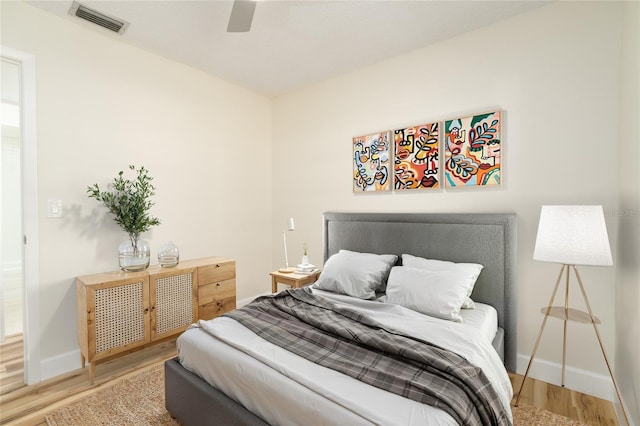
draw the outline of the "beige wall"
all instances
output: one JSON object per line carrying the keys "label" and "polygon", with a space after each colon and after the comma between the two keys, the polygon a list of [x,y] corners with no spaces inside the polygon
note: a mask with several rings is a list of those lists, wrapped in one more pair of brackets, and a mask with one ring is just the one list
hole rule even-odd
{"label": "beige wall", "polygon": [[[640,130],[638,125],[640,114],[640,2],[626,2],[623,13],[623,34],[620,112],[621,120],[619,144],[619,196],[618,259],[616,273],[616,340],[617,344],[615,362],[622,391],[626,401],[640,401],[640,363],[637,358],[640,353],[640,170]],[[629,403],[629,408],[635,424],[640,424],[640,406]]]}
{"label": "beige wall", "polygon": [[[538,310],[548,302],[560,265],[532,261],[532,256],[540,208],[543,204],[602,204],[606,210],[609,234],[615,259],[618,219],[616,186],[617,140],[619,131],[620,57],[622,7],[620,3],[586,2],[560,2],[437,44],[280,97],[275,101],[273,158],[274,246],[279,242],[278,230],[289,215],[297,218],[297,230],[289,235],[290,246],[300,248],[303,241],[309,241],[312,263],[321,264],[321,212],[329,210],[364,211],[493,212],[516,212],[519,219],[518,246],[519,348],[521,371],[526,367],[542,318]],[[373,132],[497,108],[505,110],[504,149],[504,181],[503,188],[379,194],[353,194],[351,179],[351,137]],[[607,393],[608,376],[593,330],[580,324],[569,324],[568,385],[594,394]],[[615,348],[614,268],[585,267],[580,270],[595,313],[602,319],[601,331],[610,354]],[[561,377],[557,368],[561,360],[562,322],[549,322],[537,357],[550,362],[533,369],[533,375],[558,383]],[[578,289],[572,294],[576,307],[584,309]],[[282,256],[274,247],[274,264],[282,264]]]}
{"label": "beige wall", "polygon": [[[20,2],[2,2],[2,45],[35,54],[37,75],[38,171],[40,256],[39,275],[41,338],[40,347],[44,377],[69,367],[68,358],[73,359],[73,369],[78,367],[74,276],[117,269],[117,244],[126,237],[97,202],[86,197],[86,186],[95,182],[105,185],[129,164],[142,165],[149,169],[157,189],[152,211],[163,223],[142,236],[151,242],[153,257],[163,241],[172,240],[180,247],[182,259],[218,255],[236,258],[238,266],[237,289],[240,300],[261,292],[269,286],[267,273],[271,265],[271,163],[256,159],[271,157],[271,100],[196,70],[123,44],[114,37],[85,29]],[[54,219],[46,218],[46,201],[50,198],[63,199],[64,218]]]}

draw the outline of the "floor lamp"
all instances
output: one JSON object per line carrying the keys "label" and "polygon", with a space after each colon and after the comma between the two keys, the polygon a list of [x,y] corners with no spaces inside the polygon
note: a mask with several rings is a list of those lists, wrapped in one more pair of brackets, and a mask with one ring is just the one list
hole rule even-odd
{"label": "floor lamp", "polygon": [[279,269],[279,272],[284,273],[292,273],[297,269],[293,267],[289,267],[288,258],[287,248],[286,233],[288,231],[294,231],[295,229],[294,219],[289,217],[287,229],[282,231],[283,239],[284,251],[285,263],[285,267]]}
{"label": "floor lamp", "polygon": [[[620,392],[603,345],[597,325],[601,322],[593,314],[576,265],[609,266],[613,264],[602,206],[542,206],[534,252],[534,260],[558,263],[562,265],[548,306],[541,309],[544,318],[534,345],[532,354],[519,390],[515,405],[517,406],[532,363],[535,357],[548,316],[559,318],[564,321],[562,360],[562,387],[564,387],[565,375],[567,321],[572,321],[592,324],[626,421],[630,425]],[[569,284],[571,271],[573,271],[585,302],[588,312],[569,308]],[[563,275],[565,275],[565,291],[564,306],[552,306]]]}

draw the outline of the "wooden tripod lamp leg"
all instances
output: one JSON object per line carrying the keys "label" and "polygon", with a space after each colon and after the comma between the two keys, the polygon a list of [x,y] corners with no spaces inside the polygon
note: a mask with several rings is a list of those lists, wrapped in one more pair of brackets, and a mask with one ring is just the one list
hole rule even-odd
{"label": "wooden tripod lamp leg", "polygon": [[591,321],[605,361],[607,367],[615,389],[618,399],[620,403],[625,420],[628,426],[630,425],[630,421],[627,414],[621,395],[611,367],[598,329],[595,318],[592,312],[588,298],[585,290],[583,286],[581,278],[576,267],[573,265],[573,269],[578,281]]}
{"label": "wooden tripod lamp leg", "polygon": [[522,390],[525,382],[528,376],[531,366],[536,354],[550,311],[557,292],[562,274],[565,269],[566,265],[562,265],[562,267],[556,281],[555,286],[548,304],[547,309],[545,314],[537,337],[533,349],[532,354],[519,389],[515,404],[516,408],[518,405]]}
{"label": "wooden tripod lamp leg", "polygon": [[568,267],[564,268],[564,264],[562,268],[566,270],[565,297],[564,311],[563,326],[563,338],[562,361],[561,383],[561,387],[565,388],[565,377],[566,355],[566,346],[567,330],[567,326],[569,315],[569,309],[568,305],[569,295],[569,286],[570,268]]}

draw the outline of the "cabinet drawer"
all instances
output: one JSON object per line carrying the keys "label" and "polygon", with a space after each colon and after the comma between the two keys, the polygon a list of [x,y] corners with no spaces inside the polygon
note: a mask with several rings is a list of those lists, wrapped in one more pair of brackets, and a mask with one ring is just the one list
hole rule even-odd
{"label": "cabinet drawer", "polygon": [[205,320],[214,318],[224,313],[235,309],[236,305],[235,278],[199,287],[198,292],[199,307],[198,308],[199,318]]}
{"label": "cabinet drawer", "polygon": [[198,268],[198,285],[203,286],[227,280],[234,279],[236,275],[235,266],[235,261],[224,261],[215,264],[204,266]]}
{"label": "cabinet drawer", "polygon": [[201,305],[199,308],[199,313],[200,319],[205,320],[209,320],[217,317],[227,312],[234,310],[236,306],[234,297],[213,302],[206,305]]}
{"label": "cabinet drawer", "polygon": [[205,305],[214,301],[227,298],[235,298],[236,292],[236,287],[235,278],[198,287],[198,297],[199,305]]}

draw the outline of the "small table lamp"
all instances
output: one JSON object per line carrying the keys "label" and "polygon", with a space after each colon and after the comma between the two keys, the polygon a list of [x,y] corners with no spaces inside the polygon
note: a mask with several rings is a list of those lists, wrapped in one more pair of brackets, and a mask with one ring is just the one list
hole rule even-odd
{"label": "small table lamp", "polygon": [[293,267],[289,267],[287,250],[286,233],[288,231],[294,231],[295,229],[294,219],[289,217],[287,231],[284,230],[282,231],[284,248],[285,266],[284,268],[280,268],[278,272],[285,273],[292,273],[297,269]]}
{"label": "small table lamp", "polygon": [[[544,317],[515,403],[516,407],[535,355],[548,317],[553,316],[564,321],[562,363],[562,385],[564,388],[565,373],[567,320],[592,324],[595,332],[627,423],[629,422],[620,393],[606,354],[597,326],[601,322],[593,314],[576,265],[609,266],[613,264],[602,206],[542,206],[534,252],[534,260],[558,263],[562,265],[548,306],[541,309]],[[571,269],[575,274],[588,311],[588,313],[568,307],[569,279]],[[552,306],[562,277],[565,272],[565,295],[564,306]]]}

